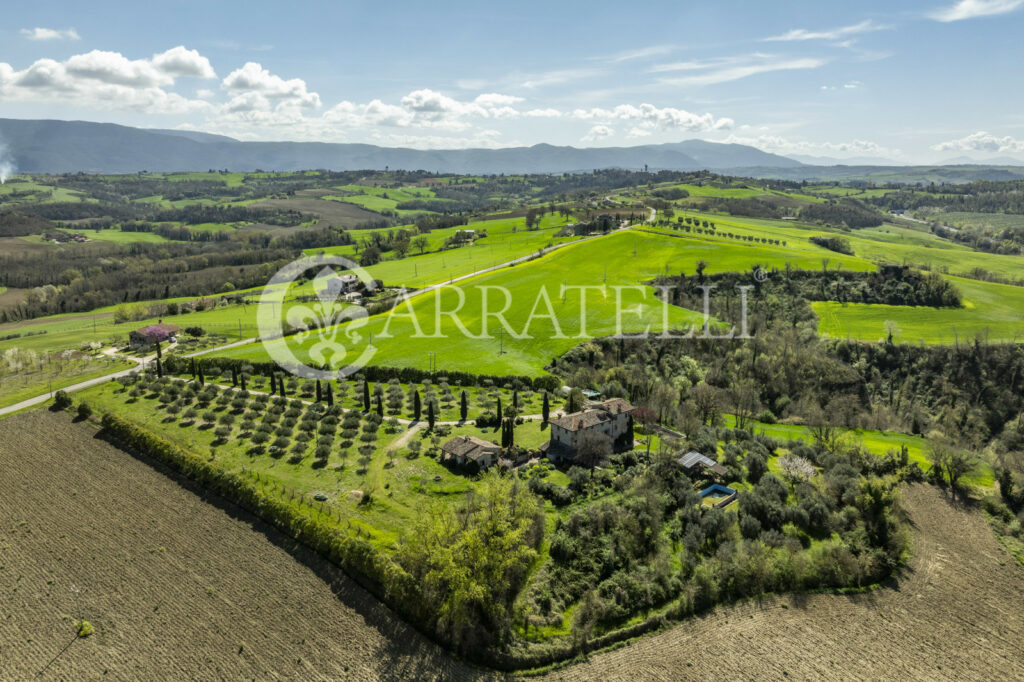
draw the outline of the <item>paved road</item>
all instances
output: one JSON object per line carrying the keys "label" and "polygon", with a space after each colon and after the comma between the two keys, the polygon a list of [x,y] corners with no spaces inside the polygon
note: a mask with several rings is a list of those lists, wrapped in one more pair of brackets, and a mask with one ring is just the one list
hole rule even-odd
{"label": "paved road", "polygon": [[[484,274],[525,262],[537,257],[568,246],[604,237],[610,234],[632,228],[634,226],[623,226],[604,235],[595,235],[553,245],[514,259],[460,276],[407,293],[407,298],[416,297],[448,285]],[[79,391],[126,375],[139,369],[136,367],[123,370],[68,386],[61,389],[68,393]],[[0,409],[0,415],[6,414],[37,405],[52,398],[52,393],[48,392]],[[254,337],[183,355],[186,357],[194,357],[257,342],[260,338]],[[141,359],[128,356],[117,356],[136,361],[140,367],[155,358],[155,354]],[[649,220],[653,222],[656,212],[651,208],[651,216]],[[116,353],[104,352],[113,357]],[[174,346],[168,346],[167,350]]]}

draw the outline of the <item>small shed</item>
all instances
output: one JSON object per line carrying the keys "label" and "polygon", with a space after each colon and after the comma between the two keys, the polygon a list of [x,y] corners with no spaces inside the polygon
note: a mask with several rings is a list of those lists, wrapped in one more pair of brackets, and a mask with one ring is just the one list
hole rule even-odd
{"label": "small shed", "polygon": [[728,476],[728,471],[725,467],[708,457],[696,451],[691,451],[676,458],[676,463],[682,468],[684,472],[691,476],[709,473],[716,476],[723,477]]}

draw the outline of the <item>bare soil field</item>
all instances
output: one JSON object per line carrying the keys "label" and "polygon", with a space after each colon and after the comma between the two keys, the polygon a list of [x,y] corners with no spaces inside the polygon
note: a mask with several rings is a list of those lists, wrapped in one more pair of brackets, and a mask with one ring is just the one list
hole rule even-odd
{"label": "bare soil field", "polygon": [[[69,415],[37,410],[0,420],[0,679],[239,680],[485,679],[495,677],[452,658],[330,565],[247,514],[204,497],[187,484],[95,438],[95,426],[72,422]],[[999,546],[980,511],[962,509],[935,488],[917,484],[904,490],[904,505],[913,524],[915,553],[907,573],[891,586],[859,595],[782,596],[725,608],[548,675],[559,680],[802,679],[1024,679],[1024,572]],[[73,623],[79,610],[97,629],[91,637],[75,640]],[[78,607],[70,586],[81,589]]]}
{"label": "bare soil field", "polygon": [[1024,571],[998,544],[982,513],[953,504],[939,489],[919,484],[904,489],[903,501],[914,528],[914,555],[904,576],[894,586],[852,596],[820,595],[779,597],[727,607],[616,650],[594,655],[588,662],[553,673],[549,678],[563,680],[811,679],[842,680],[912,679],[985,680],[1024,679]]}
{"label": "bare soil field", "polygon": [[[325,562],[243,512],[212,504],[168,475],[98,439],[93,425],[72,422],[70,415],[38,410],[0,420],[0,680],[252,680],[472,679],[487,675],[455,660],[383,607],[375,598]],[[79,587],[81,613],[96,629],[91,637],[74,640],[77,608],[71,585]]]}
{"label": "bare soil field", "polygon": [[379,220],[383,217],[379,214],[369,211],[353,204],[312,198],[291,198],[289,199],[269,199],[251,204],[251,208],[275,208],[299,211],[308,214],[315,215],[330,224],[350,228],[370,220]]}

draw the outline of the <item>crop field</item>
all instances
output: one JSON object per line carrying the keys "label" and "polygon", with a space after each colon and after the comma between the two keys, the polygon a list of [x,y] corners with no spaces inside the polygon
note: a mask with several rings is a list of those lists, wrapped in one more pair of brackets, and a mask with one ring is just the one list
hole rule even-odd
{"label": "crop field", "polygon": [[[112,382],[82,392],[80,397],[101,413],[110,412],[139,425],[193,453],[208,453],[224,471],[254,478],[271,495],[283,490],[288,499],[311,499],[317,493],[327,496],[323,506],[328,522],[361,535],[376,547],[390,551],[421,510],[439,502],[453,501],[472,487],[467,477],[440,464],[436,455],[426,454],[433,444],[422,421],[410,427],[408,410],[404,405],[397,416],[388,407],[368,453],[357,452],[365,443],[360,435],[344,453],[333,447],[324,465],[313,466],[312,442],[300,461],[293,461],[290,455],[253,454],[251,442],[236,433],[225,442],[214,433],[213,424],[169,413],[153,392],[137,399]],[[535,419],[516,427],[517,438],[523,446],[537,447],[549,437],[548,429]],[[472,435],[492,440],[498,437],[492,428],[481,429],[470,423],[458,424],[448,421],[444,427],[451,435]],[[232,424],[240,422],[242,409],[217,402],[197,411],[212,411],[217,419],[226,414],[234,416]],[[477,390],[472,390],[471,420],[493,406],[490,399],[480,402]],[[361,396],[354,391],[338,403],[361,412]],[[457,419],[458,392],[452,407],[444,409],[438,419]],[[540,412],[539,397],[522,405],[524,413]],[[423,455],[410,455],[409,443],[419,441]],[[505,406],[512,404],[508,391],[501,391]],[[392,427],[387,422],[395,415],[404,421]],[[552,402],[552,415],[558,411],[560,404]],[[361,504],[362,499],[372,497],[373,504]],[[235,396],[228,386],[226,396]]]}
{"label": "crop field", "polygon": [[950,278],[962,292],[965,307],[960,309],[917,307],[851,303],[817,302],[812,304],[820,319],[819,332],[832,337],[876,341],[887,338],[890,323],[895,323],[894,341],[911,343],[947,344],[970,340],[979,334],[991,341],[1020,340],[1024,335],[1024,288],[1015,286],[955,278]]}
{"label": "crop field", "polygon": [[274,208],[299,211],[314,215],[330,224],[345,227],[354,227],[362,223],[380,218],[379,214],[365,210],[353,204],[312,198],[293,198],[289,199],[267,199],[249,204],[254,208]]}
{"label": "crop field", "polygon": [[[665,273],[694,272],[698,260],[707,259],[709,272],[749,269],[756,265],[783,267],[787,264],[815,268],[820,261],[812,255],[782,253],[768,248],[750,245],[723,246],[697,239],[676,238],[640,232],[622,232],[573,245],[526,263],[477,277],[466,284],[466,305],[461,316],[475,336],[482,332],[483,292],[485,287],[506,287],[512,296],[506,316],[511,330],[521,335],[537,304],[541,300],[528,334],[534,338],[515,339],[506,333],[504,340],[468,338],[443,317],[442,337],[437,339],[434,327],[437,310],[453,310],[457,305],[454,292],[446,288],[413,298],[388,315],[372,318],[362,333],[365,341],[352,344],[349,350],[357,356],[372,338],[377,351],[373,362],[386,365],[426,367],[429,353],[436,353],[437,367],[442,370],[476,369],[471,371],[535,375],[554,357],[581,342],[580,292],[561,298],[561,286],[608,286],[608,298],[595,294],[588,298],[585,338],[616,332],[614,286],[631,287],[622,289],[622,331],[662,330],[666,318],[670,328],[679,329],[702,324],[702,315],[660,303],[654,289],[639,284]],[[267,358],[263,345],[238,347],[224,352],[224,356],[260,360]],[[541,297],[543,289],[549,298],[563,338],[558,338],[551,320],[541,317],[548,312]],[[493,299],[490,310],[502,305],[504,300]],[[491,320],[490,332],[497,334],[497,323]],[[303,348],[295,347],[297,357],[303,358]],[[639,306],[640,312],[625,313]],[[423,335],[416,334],[417,323]]]}
{"label": "crop field", "polygon": [[939,212],[937,213],[929,213],[924,217],[955,227],[967,226],[972,227],[989,227],[1001,230],[1006,229],[1019,230],[1024,228],[1024,216],[1018,215],[991,213],[949,212]]}
{"label": "crop field", "polygon": [[99,230],[95,229],[73,228],[65,228],[61,231],[71,234],[80,234],[92,240],[112,242],[115,243],[159,243],[166,242],[169,240],[158,234],[147,232],[124,232],[116,228]]}
{"label": "crop field", "polygon": [[[37,410],[0,420],[0,586],[0,675],[6,679],[48,679],[479,679],[491,676],[458,662],[397,617],[333,566],[252,516],[193,491],[188,484],[96,438],[93,425],[73,422],[69,415]],[[94,635],[76,640],[75,622],[81,616],[95,628]]]}
{"label": "crop field", "polygon": [[87,356],[76,359],[57,361],[50,360],[42,366],[34,365],[26,366],[20,371],[13,371],[5,366],[7,358],[0,353],[0,407],[4,407],[36,396],[40,394],[58,390],[74,384],[132,367],[134,363],[103,356]]}
{"label": "crop field", "polygon": [[774,679],[952,679],[967,680],[1020,679],[1024,674],[1024,652],[1019,645],[1019,632],[1024,626],[1024,612],[1015,606],[1024,600],[1024,571],[998,546],[981,511],[962,508],[934,487],[915,485],[903,489],[903,503],[912,523],[915,554],[899,581],[869,592],[845,595],[776,596],[718,609],[714,612],[609,652],[593,655],[588,661],[550,674],[548,680],[673,680],[719,678],[748,679],[755,670],[755,676]]}

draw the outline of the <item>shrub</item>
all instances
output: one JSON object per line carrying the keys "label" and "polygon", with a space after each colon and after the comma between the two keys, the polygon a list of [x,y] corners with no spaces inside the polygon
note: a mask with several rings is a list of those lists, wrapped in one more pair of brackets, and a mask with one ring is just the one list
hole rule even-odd
{"label": "shrub", "polygon": [[58,390],[54,396],[54,407],[61,410],[66,409],[71,406],[72,402],[70,397],[65,390]]}
{"label": "shrub", "polygon": [[84,401],[79,403],[77,410],[77,414],[80,419],[86,419],[92,416],[93,412],[92,408]]}

